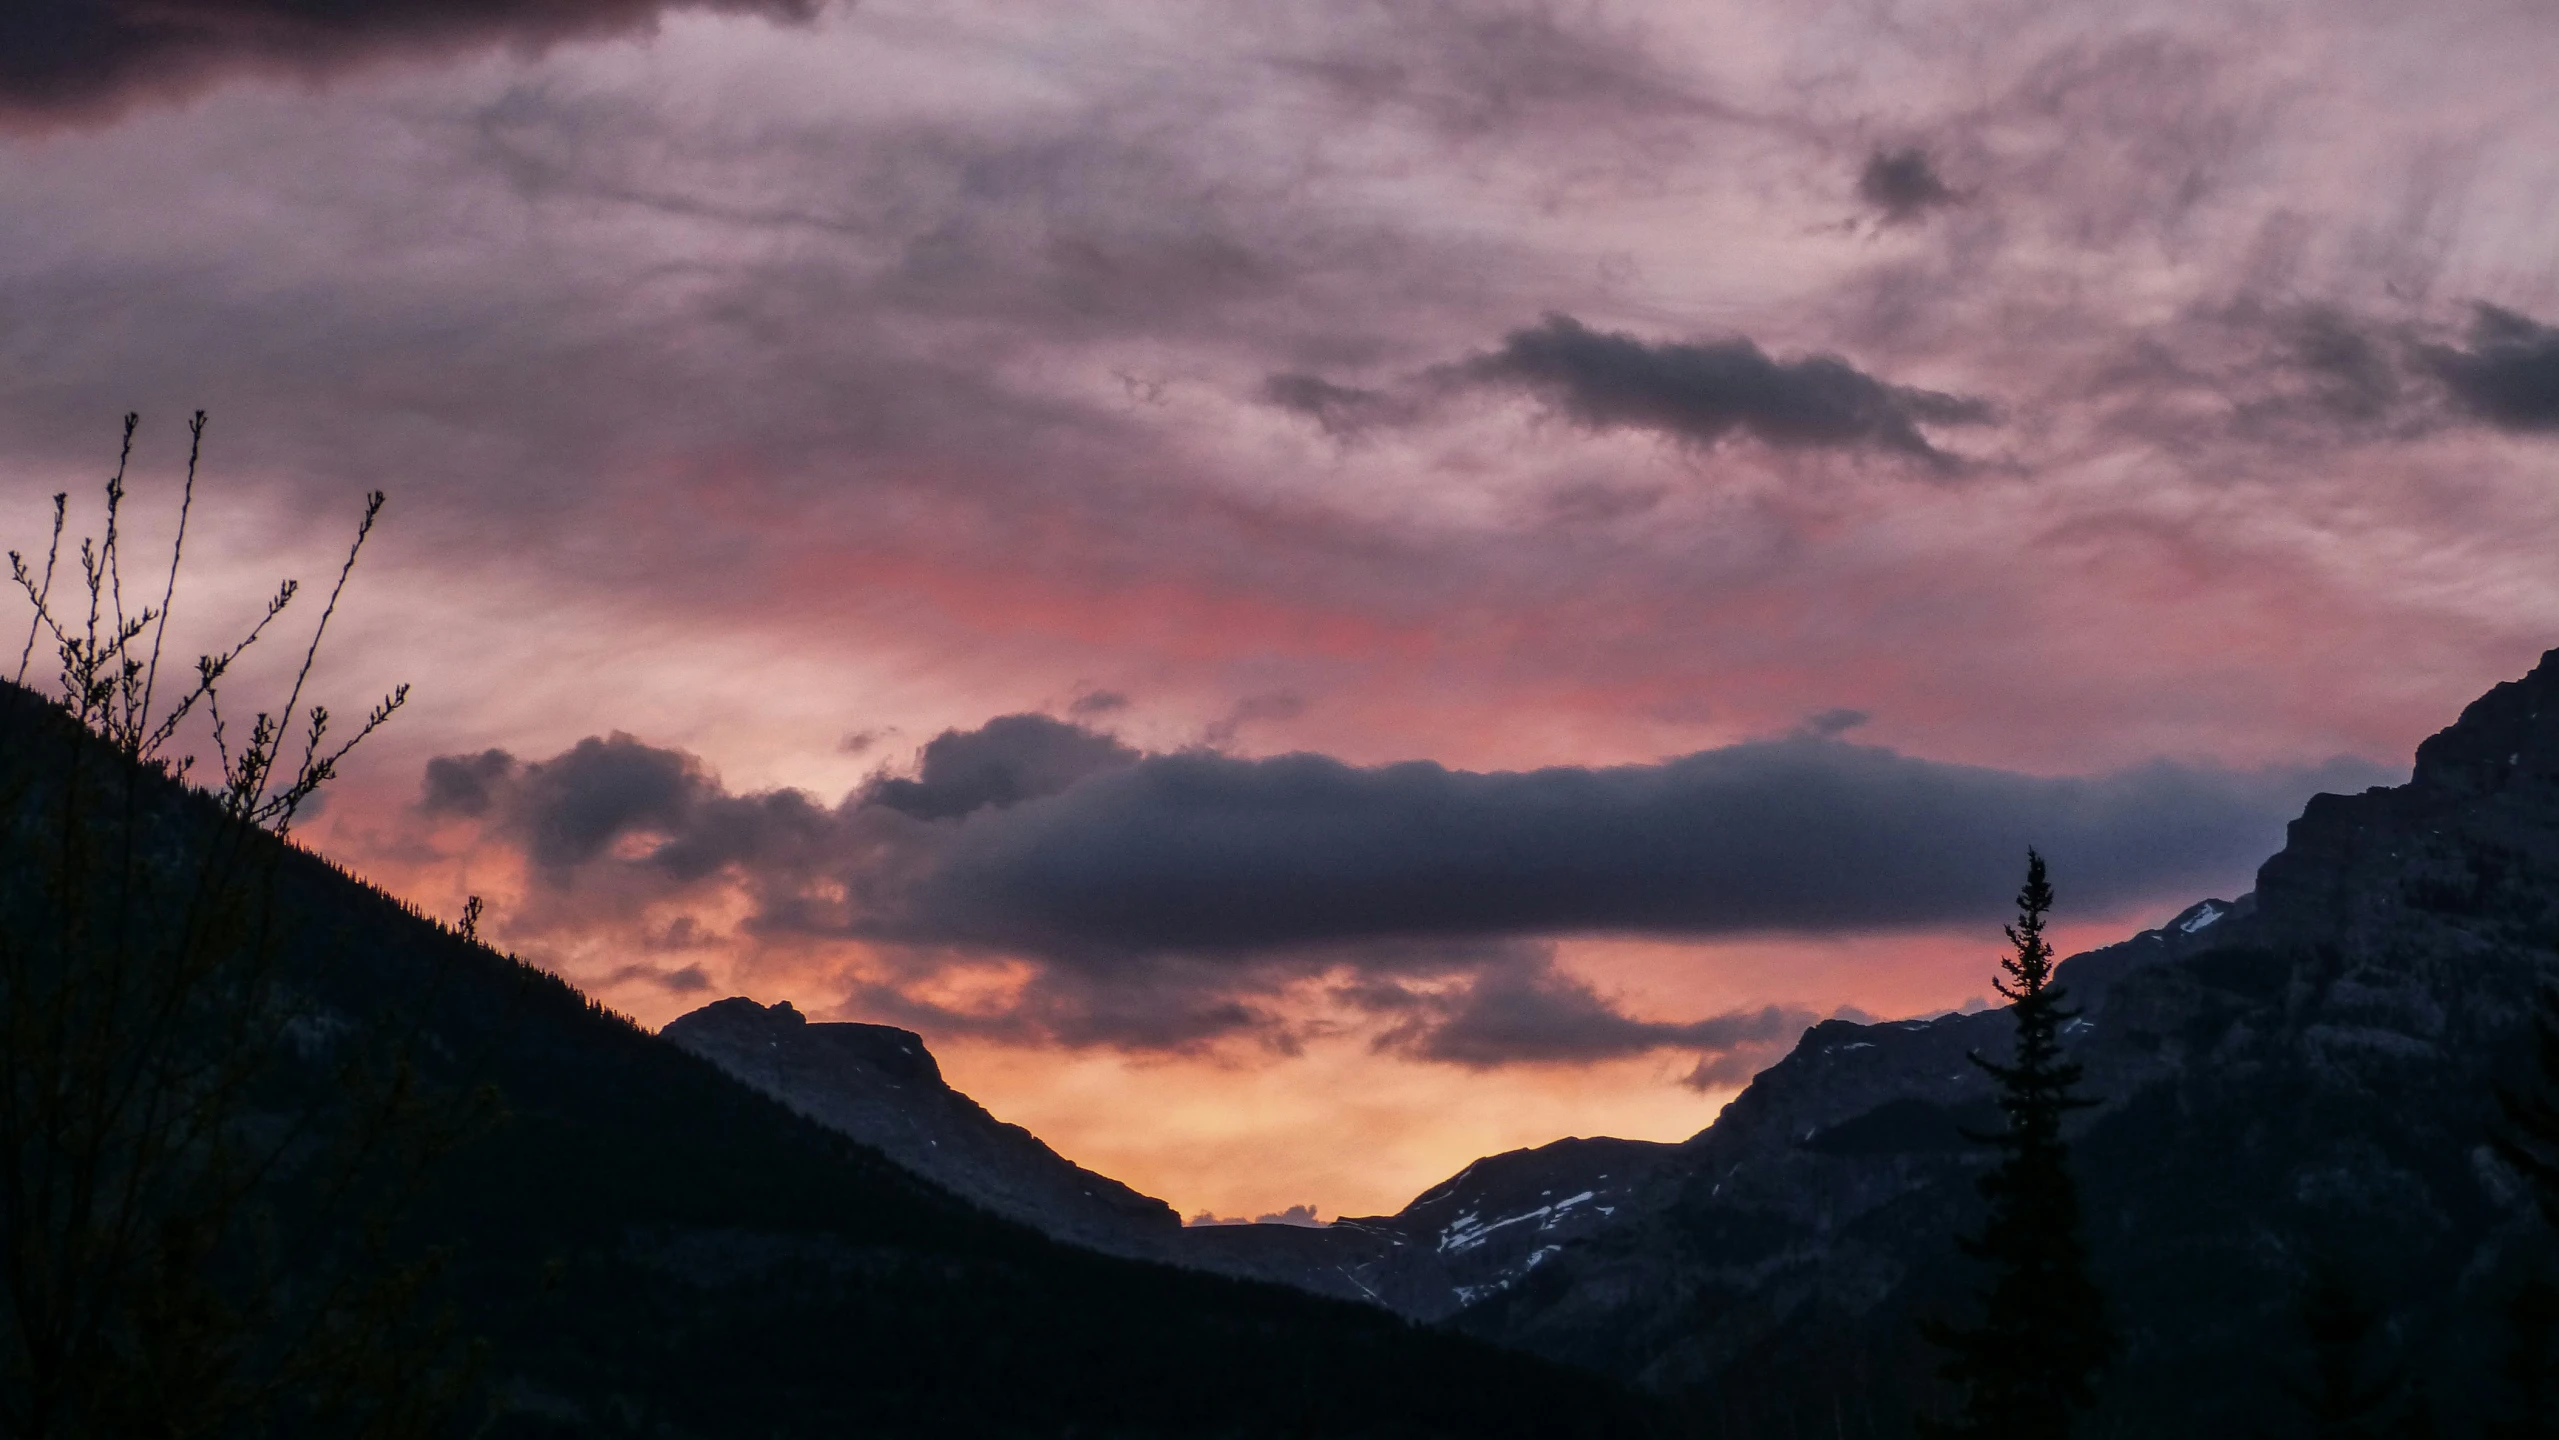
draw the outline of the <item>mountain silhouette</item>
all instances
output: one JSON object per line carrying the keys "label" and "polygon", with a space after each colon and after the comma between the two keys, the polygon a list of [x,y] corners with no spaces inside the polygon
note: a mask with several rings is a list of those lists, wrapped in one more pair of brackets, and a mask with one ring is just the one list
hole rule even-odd
{"label": "mountain silhouette", "polygon": [[[2298,1294],[2325,1267],[2344,1267],[2383,1313],[2406,1366],[2452,1421],[2491,1405],[2498,1310],[2546,1245],[2525,1184],[2495,1156],[2496,1090],[2528,1073],[2533,999],[2559,968],[2559,650],[2522,679],[2497,686],[2419,748],[2408,784],[2312,798],[2249,895],[2196,901],[2160,927],[2065,960],[2057,978],[2079,1013],[2064,1038],[2102,1104],[2071,1123],[2094,1260],[2127,1340],[2100,1412],[2132,1434],[2254,1435],[2277,1413]],[[1093,1185],[1077,1220],[1012,1199],[1034,1187],[911,1164],[1050,1233],[1102,1248],[1349,1297],[1668,1395],[1720,1433],[1902,1435],[1941,1397],[1917,1322],[1951,1314],[1973,1282],[1951,1239],[1978,1223],[1973,1180],[1990,1151],[1967,1137],[1997,1126],[1987,1079],[1967,1056],[2005,1054],[2012,1023],[2000,1009],[1880,1023],[1820,1022],[1696,1136],[1677,1145],[1581,1138],[1478,1160],[1395,1215],[1344,1220],[1324,1229],[1271,1225],[1176,1229],[1132,1191],[1069,1165],[1022,1132],[1009,1157],[1048,1170],[1052,1192]],[[791,1080],[703,1051],[806,1114],[872,1139],[886,1120],[848,1121],[813,1071]],[[757,1006],[734,999],[669,1027],[678,1036],[715,1012]],[[806,1026],[808,1036],[877,1027]]]}
{"label": "mountain silhouette", "polygon": [[[447,1317],[458,1345],[479,1355],[447,1428],[499,1436],[644,1435],[1187,1436],[1608,1436],[1639,1433],[1648,1412],[1610,1383],[1352,1303],[1072,1247],[991,1211],[788,1109],[541,972],[481,946],[275,837],[230,826],[208,798],[124,761],[32,692],[0,688],[0,930],[20,943],[46,920],[62,869],[46,820],[67,815],[137,875],[182,875],[206,847],[229,842],[261,858],[260,937],[224,963],[266,967],[298,1011],[236,1126],[244,1135],[319,1106],[346,1050],[397,1038],[413,1092],[430,1100],[486,1091],[490,1117],[435,1154],[389,1233],[338,1242],[306,1219],[322,1212],[283,1180],[251,1197],[268,1223],[243,1228],[242,1260],[281,1265],[283,1289],[321,1284],[324,1263],[362,1241],[437,1262],[405,1304],[411,1315]],[[74,936],[119,932],[155,944],[170,914],[140,905],[75,914]],[[282,1342],[252,1333],[245,1350]]]}

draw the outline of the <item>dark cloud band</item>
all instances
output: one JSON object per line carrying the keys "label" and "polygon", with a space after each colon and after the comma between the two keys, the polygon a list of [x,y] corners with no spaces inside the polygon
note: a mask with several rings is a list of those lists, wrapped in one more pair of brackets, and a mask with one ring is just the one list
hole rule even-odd
{"label": "dark cloud band", "polygon": [[1779,362],[1748,339],[1650,343],[1631,335],[1593,330],[1570,316],[1552,314],[1539,326],[1512,332],[1500,349],[1465,363],[1461,373],[1480,383],[1515,384],[1538,394],[1570,417],[1593,428],[1642,428],[1707,445],[1740,431],[1779,448],[1869,447],[1940,461],[1945,457],[1924,437],[1919,426],[1988,424],[1992,410],[1980,400],[1885,383],[1830,354]]}
{"label": "dark cloud band", "polygon": [[1361,768],[1310,753],[1249,760],[1203,751],[1149,756],[1031,806],[983,815],[932,839],[933,861],[872,925],[915,940],[957,941],[1099,964],[1128,953],[1240,951],[1386,937],[1637,932],[1683,936],[1860,931],[1992,917],[2006,905],[2018,854],[2031,842],[2051,856],[2075,906],[2094,911],[2229,880],[2279,845],[2284,822],[2313,788],[2372,778],[2366,766],[2242,773],[2160,763],[2093,777],[2049,778],[1932,762],[1810,733],[1635,766],[1474,774],[1424,762]]}
{"label": "dark cloud band", "polygon": [[1163,1045],[1269,1025],[1255,998],[1325,973],[1358,976],[1341,998],[1393,1021],[1389,1043],[1422,1057],[1470,1064],[1747,1045],[1772,1021],[1719,1020],[1707,1029],[1635,1020],[1553,968],[1541,938],[1602,932],[1701,937],[1763,933],[1847,933],[1997,918],[2008,904],[2020,853],[2034,843],[2052,859],[2067,905],[2085,915],[2226,886],[2274,848],[2306,795],[2381,779],[2361,762],[2250,772],[2157,763],[2096,776],[2052,778],[1928,761],[1838,739],[1845,714],[1782,739],[1740,744],[1646,765],[1483,773],[1418,762],[1364,768],[1310,753],[1251,760],[1206,750],[1143,754],[1093,730],[1043,716],[1015,714],[928,743],[915,779],[878,778],[830,808],[795,790],[731,795],[689,756],[615,735],[529,765],[494,751],[430,764],[423,807],[476,817],[526,853],[544,883],[565,890],[597,868],[666,896],[720,873],[746,886],[763,933],[860,939],[923,957],[956,952],[1027,960],[1035,973],[1013,1012],[986,1023],[1082,1040]]}
{"label": "dark cloud band", "polygon": [[964,945],[1100,968],[1136,956],[1245,954],[1368,941],[1614,932],[1681,936],[1857,932],[1996,917],[2007,903],[2017,856],[2031,843],[2049,855],[2072,907],[2093,912],[2227,882],[2279,845],[2284,824],[2308,794],[2380,778],[2363,762],[2245,772],[2161,762],[2088,777],[2044,777],[1929,761],[1842,740],[1820,728],[1641,765],[1469,773],[1422,761],[1364,768],[1304,752],[1254,760],[1203,750],[1142,755],[1109,737],[1050,717],[1015,714],[928,743],[916,779],[877,779],[830,809],[796,790],[732,796],[688,756],[615,735],[528,765],[496,752],[431,761],[424,804],[433,811],[492,815],[534,861],[553,872],[614,860],[691,880],[731,866],[776,888],[822,877],[861,897],[842,924],[862,936],[931,945]]}
{"label": "dark cloud band", "polygon": [[[1623,333],[1595,330],[1570,315],[1550,314],[1538,325],[1511,331],[1496,350],[1432,369],[1393,390],[1358,389],[1298,371],[1266,376],[1260,399],[1311,419],[1329,434],[1344,438],[1374,427],[1413,424],[1453,389],[1524,390],[1591,430],[1645,429],[1702,447],[1741,433],[1780,449],[1869,449],[1900,453],[1946,468],[1953,460],[1930,442],[1920,427],[1984,425],[1996,417],[1986,401],[1884,382],[1832,354],[1778,361],[1748,338],[1656,343]],[[1894,194],[1904,208],[1940,203],[1909,191],[1922,180],[1935,184],[1922,163],[1919,177],[1891,171]]]}
{"label": "dark cloud band", "polygon": [[2477,311],[2469,350],[2430,346],[2424,356],[2461,407],[2501,428],[2520,431],[2559,431],[2559,329],[2495,306],[2483,305]]}
{"label": "dark cloud band", "polygon": [[111,109],[141,93],[190,89],[237,68],[277,67],[315,74],[391,54],[458,50],[498,45],[535,45],[647,27],[666,10],[695,7],[803,20],[815,12],[816,0],[330,0],[15,0],[0,8],[0,117],[70,118]]}

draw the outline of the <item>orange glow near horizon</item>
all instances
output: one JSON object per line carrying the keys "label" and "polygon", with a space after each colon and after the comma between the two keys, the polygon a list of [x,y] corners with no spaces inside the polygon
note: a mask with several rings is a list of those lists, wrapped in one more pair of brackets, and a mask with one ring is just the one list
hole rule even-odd
{"label": "orange glow near horizon", "polygon": [[[1251,1216],[1305,1203],[1324,1218],[1391,1213],[1474,1158],[1578,1135],[1680,1141],[1707,1127],[1739,1087],[1695,1090],[1682,1083],[1694,1057],[1672,1049],[1589,1064],[1514,1064],[1480,1070],[1376,1050],[1375,1024],[1321,1025],[1288,1054],[1240,1040],[1167,1055],[1029,1045],[958,1035],[923,1035],[952,1085],[1072,1160],[1172,1203],[1183,1215]],[[1994,1001],[1990,981],[2005,945],[1993,927],[1946,927],[1841,937],[1770,936],[1701,942],[1601,936],[1560,942],[1557,963],[1638,1018],[1673,1020],[1776,1004],[1828,1015],[1844,1010],[1886,1020]],[[523,953],[652,1029],[717,998],[740,993],[767,1005],[787,1000],[815,1021],[872,1019],[844,1006],[846,977],[872,970],[857,946],[740,949],[731,944],[654,955],[639,946],[665,919],[645,912],[637,924],[549,930]],[[442,860],[421,865],[429,850],[380,855],[369,874],[438,914],[454,913],[472,886],[494,901],[487,930],[502,946],[530,907],[573,902],[532,894],[522,865],[446,831]],[[995,963],[936,971],[908,993],[965,1012],[1000,1003],[1023,978],[1019,966]],[[2051,931],[2064,955],[2114,941],[2169,917],[2164,913],[2071,919]],[[655,978],[692,962],[707,972],[700,988],[676,990]],[[695,896],[685,909],[715,915]]]}

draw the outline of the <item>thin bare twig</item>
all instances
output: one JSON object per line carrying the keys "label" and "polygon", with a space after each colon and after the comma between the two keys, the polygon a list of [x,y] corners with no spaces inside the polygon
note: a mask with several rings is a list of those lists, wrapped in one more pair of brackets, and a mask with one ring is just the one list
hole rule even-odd
{"label": "thin bare twig", "polygon": [[184,544],[201,452],[201,443],[208,419],[206,411],[198,410],[190,418],[190,447],[175,538],[173,544],[164,593],[153,630],[152,647],[144,681],[141,710],[146,721],[151,709],[167,620],[173,603],[175,585],[182,561]]}
{"label": "thin bare twig", "polygon": [[31,584],[21,556],[14,550],[9,552],[14,579],[30,594],[36,613],[31,619],[28,637],[22,649],[21,661],[14,678],[15,683],[23,684],[37,634],[48,617],[48,602],[67,514],[67,492],[58,492],[52,497],[53,515],[50,541],[40,589]]}
{"label": "thin bare twig", "polygon": [[[50,635],[62,663],[62,702],[73,716],[128,757],[183,776],[192,768],[192,755],[169,764],[162,755],[187,717],[201,707],[211,713],[211,739],[223,774],[215,796],[237,818],[282,832],[349,753],[406,703],[407,686],[399,686],[375,705],[353,738],[329,748],[327,708],[300,703],[352,572],[387,500],[380,490],[369,491],[357,529],[280,709],[257,714],[242,745],[235,747],[220,709],[219,688],[235,663],[260,640],[298,594],[298,582],[284,580],[248,633],[226,650],[198,657],[193,685],[162,710],[156,677],[190,524],[207,416],[200,410],[190,418],[190,450],[162,598],[159,605],[128,613],[122,597],[123,500],[139,415],[125,415],[117,469],[107,482],[104,532],[81,540],[79,560],[88,601],[86,613],[66,623],[50,600],[67,520],[67,497],[57,495],[52,539],[41,579],[16,551],[10,552],[12,578],[34,609],[17,676],[22,682],[38,635]],[[287,770],[282,750],[298,729],[304,752]],[[149,634],[147,656],[138,642]]]}
{"label": "thin bare twig", "polygon": [[[321,644],[352,570],[387,498],[383,491],[370,492],[355,536],[310,642],[282,712],[282,725],[289,726]],[[320,739],[324,715],[317,711],[300,769],[301,774],[307,776]],[[389,703],[395,710],[400,700],[396,699]],[[399,698],[405,699],[405,685]]]}

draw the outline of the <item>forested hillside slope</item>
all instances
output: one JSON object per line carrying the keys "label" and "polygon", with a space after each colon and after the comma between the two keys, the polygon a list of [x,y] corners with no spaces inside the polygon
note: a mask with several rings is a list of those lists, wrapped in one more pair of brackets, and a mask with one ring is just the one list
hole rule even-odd
{"label": "forested hillside slope", "polygon": [[[229,1315],[239,1330],[187,1353],[298,1356],[293,1339],[254,1326],[347,1277],[398,1306],[359,1364],[339,1356],[268,1407],[280,1426],[356,1434],[310,1417],[321,1383],[427,1415],[422,1434],[488,1427],[492,1435],[1618,1435],[1642,1432],[1645,1417],[1610,1384],[1346,1302],[1081,1251],[979,1209],[771,1101],[542,974],[474,943],[273,837],[230,829],[211,804],[156,774],[139,773],[28,691],[0,689],[0,968],[14,1025],[44,1024],[22,1001],[106,954],[174,956],[209,847],[234,846],[237,924],[215,930],[224,975],[258,974],[261,1014],[290,1012],[278,1028],[239,1024],[233,979],[194,987],[181,1051],[239,1063],[245,1101],[226,1124],[238,1148],[284,1133],[273,1177],[200,1238],[205,1316]],[[132,1395],[188,1332],[170,1331],[149,1283],[134,1282],[107,1337]],[[339,1088],[390,1075],[406,1118],[367,1130]],[[415,1158],[407,1167],[324,1163],[342,1134]],[[176,1234],[172,1215],[143,1215],[145,1234]],[[363,1204],[321,1193],[350,1175]],[[35,1143],[21,1124],[9,1133],[23,1160]],[[0,1318],[22,1340],[26,1307]]]}

